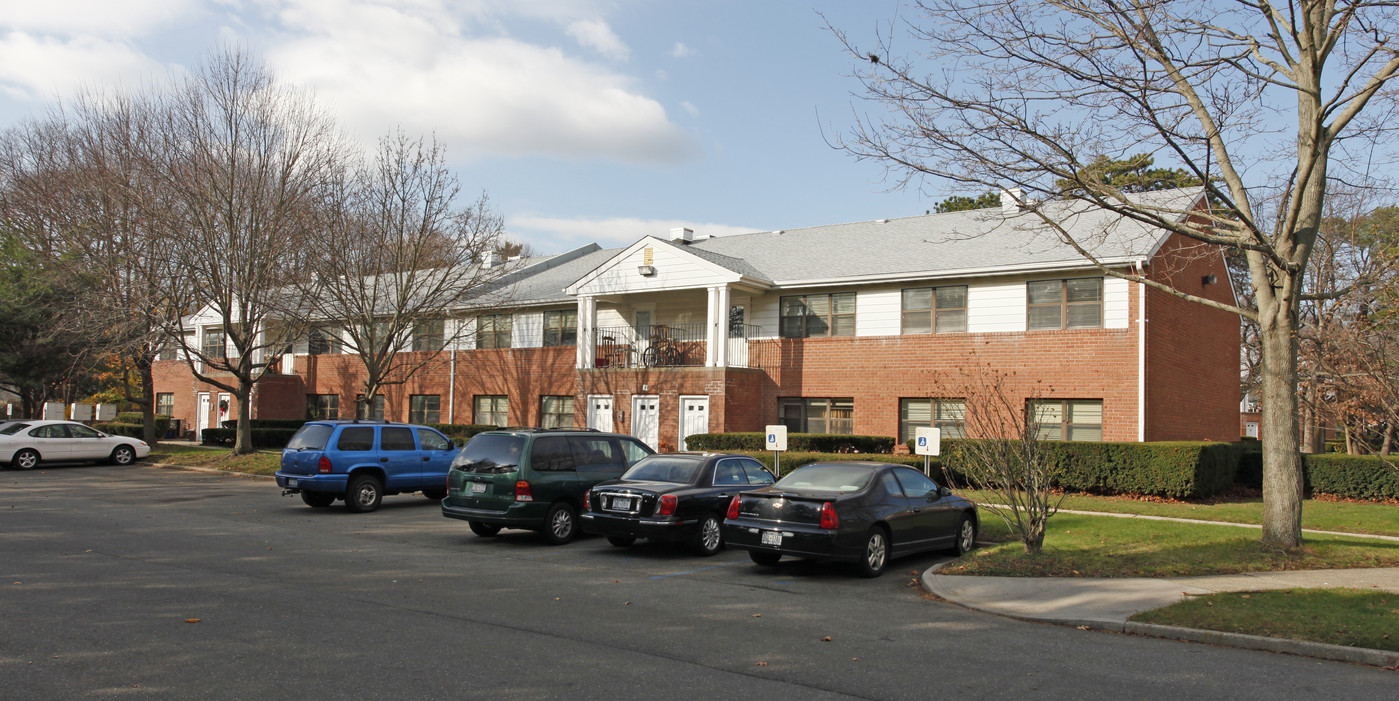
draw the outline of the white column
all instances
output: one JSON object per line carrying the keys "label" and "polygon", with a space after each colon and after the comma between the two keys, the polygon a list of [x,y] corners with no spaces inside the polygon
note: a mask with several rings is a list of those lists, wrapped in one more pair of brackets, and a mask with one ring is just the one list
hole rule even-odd
{"label": "white column", "polygon": [[707,308],[706,317],[707,321],[705,353],[705,367],[714,367],[716,363],[717,316],[717,288],[710,286],[707,290]]}
{"label": "white column", "polygon": [[716,288],[716,307],[718,321],[716,333],[717,348],[715,358],[715,366],[720,367],[728,367],[729,320],[730,290],[726,285]]}
{"label": "white column", "polygon": [[597,309],[596,300],[594,296],[579,296],[577,304],[577,342],[576,367],[580,369],[591,368],[595,366],[594,360],[596,355],[595,340],[596,313]]}

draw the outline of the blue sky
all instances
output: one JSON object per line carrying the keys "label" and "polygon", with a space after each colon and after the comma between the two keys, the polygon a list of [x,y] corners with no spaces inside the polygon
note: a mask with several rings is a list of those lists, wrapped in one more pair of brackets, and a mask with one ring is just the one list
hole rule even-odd
{"label": "blue sky", "polygon": [[433,133],[446,145],[467,197],[484,188],[505,217],[510,235],[547,254],[591,242],[613,247],[681,225],[717,235],[921,214],[950,192],[887,192],[882,166],[856,161],[829,146],[826,137],[849,130],[853,111],[879,111],[851,95],[861,87],[850,75],[854,67],[817,12],[864,44],[901,9],[897,0],[747,0],[0,0],[0,125],[11,125],[82,86],[108,88],[164,79],[194,66],[221,43],[243,45],[261,56],[283,79],[309,88],[352,134],[368,143],[399,125],[411,133]]}

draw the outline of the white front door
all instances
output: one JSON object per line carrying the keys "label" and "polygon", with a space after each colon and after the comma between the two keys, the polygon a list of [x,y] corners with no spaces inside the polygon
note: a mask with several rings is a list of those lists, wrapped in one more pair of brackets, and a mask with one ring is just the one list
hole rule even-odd
{"label": "white front door", "polygon": [[684,451],[689,450],[686,439],[691,435],[709,432],[709,396],[680,396],[680,416],[679,427],[680,431],[679,450]]}
{"label": "white front door", "polygon": [[631,434],[654,450],[659,450],[659,399],[656,395],[649,396],[632,396],[632,407]]}
{"label": "white front door", "polygon": [[210,393],[204,392],[198,394],[197,434],[196,440],[202,440],[202,431],[210,427],[210,417],[212,410],[211,397]]}
{"label": "white front door", "polygon": [[588,402],[587,427],[606,432],[614,432],[613,403],[613,397],[606,395],[590,395],[586,398]]}
{"label": "white front door", "polygon": [[218,398],[219,404],[218,423],[217,427],[222,428],[223,422],[229,419],[229,412],[231,408],[231,396],[227,393],[219,393]]}

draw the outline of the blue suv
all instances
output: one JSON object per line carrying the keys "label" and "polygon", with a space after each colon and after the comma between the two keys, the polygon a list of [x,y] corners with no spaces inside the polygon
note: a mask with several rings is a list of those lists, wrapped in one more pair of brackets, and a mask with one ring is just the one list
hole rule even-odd
{"label": "blue suv", "polygon": [[420,492],[429,499],[440,500],[446,495],[446,478],[457,448],[447,437],[430,427],[374,421],[308,421],[292,438],[282,453],[281,469],[274,474],[285,495],[298,494],[309,507],[326,508],[337,499],[343,499],[350,512],[370,512],[378,507],[383,496],[407,492]]}

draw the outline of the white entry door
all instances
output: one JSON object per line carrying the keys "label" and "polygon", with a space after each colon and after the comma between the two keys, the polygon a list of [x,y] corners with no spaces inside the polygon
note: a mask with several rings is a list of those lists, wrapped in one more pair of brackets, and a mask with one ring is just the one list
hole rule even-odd
{"label": "white entry door", "polygon": [[588,402],[587,427],[606,432],[614,432],[613,403],[612,395],[590,395],[586,398]]}
{"label": "white entry door", "polygon": [[632,396],[632,407],[631,435],[640,440],[654,450],[659,450],[659,397],[653,396]]}
{"label": "white entry door", "polygon": [[211,396],[209,392],[198,393],[197,435],[195,440],[202,440],[202,431],[210,427],[210,417],[212,410]]}
{"label": "white entry door", "polygon": [[687,446],[687,438],[697,433],[709,433],[709,396],[680,396],[679,450],[684,451],[691,449]]}

